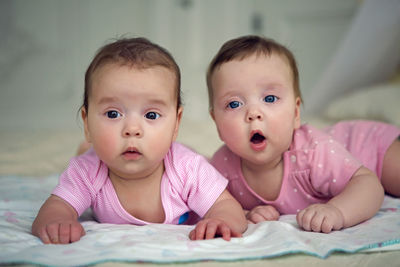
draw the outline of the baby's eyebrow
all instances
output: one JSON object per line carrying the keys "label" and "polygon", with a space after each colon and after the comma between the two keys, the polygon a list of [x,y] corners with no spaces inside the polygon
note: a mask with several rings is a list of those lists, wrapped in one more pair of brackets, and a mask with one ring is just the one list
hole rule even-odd
{"label": "baby's eyebrow", "polygon": [[[98,102],[98,104],[102,105],[103,104],[115,103],[121,101],[121,99],[117,97],[113,96],[103,96]],[[163,99],[155,97],[156,98],[151,98],[146,102],[152,105],[163,106],[167,106],[171,103],[169,103]]]}
{"label": "baby's eyebrow", "polygon": [[168,106],[169,104],[169,103],[162,99],[151,99],[149,102],[152,104],[157,105]]}
{"label": "baby's eyebrow", "polygon": [[272,81],[268,81],[269,80],[265,81],[261,81],[257,83],[257,86],[262,87],[266,87],[268,89],[277,89],[282,88],[285,86],[281,83],[283,82]]}
{"label": "baby's eyebrow", "polygon": [[227,98],[235,96],[240,95],[240,94],[241,93],[236,90],[231,90],[229,91],[219,97],[222,98]]}
{"label": "baby's eyebrow", "polygon": [[101,104],[103,104],[115,102],[118,100],[116,97],[102,97],[99,101],[98,103]]}

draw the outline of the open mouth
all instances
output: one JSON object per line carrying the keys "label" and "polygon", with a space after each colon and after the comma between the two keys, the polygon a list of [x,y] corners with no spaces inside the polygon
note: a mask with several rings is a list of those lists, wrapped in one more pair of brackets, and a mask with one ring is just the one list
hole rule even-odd
{"label": "open mouth", "polygon": [[251,138],[250,141],[251,143],[255,144],[259,144],[263,142],[266,138],[261,134],[257,132],[258,133],[254,133]]}

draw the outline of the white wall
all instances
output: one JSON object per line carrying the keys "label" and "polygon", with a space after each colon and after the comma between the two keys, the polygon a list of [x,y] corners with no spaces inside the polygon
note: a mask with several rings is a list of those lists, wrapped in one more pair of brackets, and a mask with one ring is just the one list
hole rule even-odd
{"label": "white wall", "polygon": [[209,62],[223,42],[239,35],[255,33],[272,37],[282,42],[292,49],[299,62],[302,89],[306,91],[313,86],[346,32],[361,1],[353,0],[201,0],[65,0],[1,0],[0,8],[0,130],[47,128],[79,128],[76,115],[81,102],[84,72],[96,50],[110,39],[124,35],[131,36],[143,36],[167,48],[175,57],[182,70],[182,88],[185,107],[184,120],[201,121],[209,120],[207,109],[208,104],[205,80],[205,71]]}
{"label": "white wall", "polygon": [[400,73],[400,0],[364,0],[363,5],[359,8],[355,17],[352,22],[350,27],[332,59],[322,74],[317,80],[312,90],[308,91],[306,96],[310,103],[307,107],[306,111],[310,114],[314,114],[323,111],[326,105],[340,97],[353,91],[361,90],[370,86],[387,82],[395,75]]}

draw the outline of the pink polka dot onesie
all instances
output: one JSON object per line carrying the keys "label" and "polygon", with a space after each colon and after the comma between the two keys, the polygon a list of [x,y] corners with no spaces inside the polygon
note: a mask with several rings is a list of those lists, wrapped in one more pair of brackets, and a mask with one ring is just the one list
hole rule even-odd
{"label": "pink polka dot onesie", "polygon": [[211,162],[229,181],[228,189],[231,193],[242,205],[244,209],[249,210],[260,205],[272,205],[282,214],[294,214],[312,204],[319,203],[324,203],[341,192],[356,171],[363,165],[373,171],[381,178],[383,160],[385,152],[392,143],[400,134],[400,129],[394,126],[380,122],[364,121],[344,121],[322,130],[318,129],[306,124],[294,131],[292,143],[288,151],[283,154],[283,160],[284,166],[282,183],[279,196],[273,201],[267,201],[250,188],[243,175],[239,157],[231,152],[225,144],[214,155]]}

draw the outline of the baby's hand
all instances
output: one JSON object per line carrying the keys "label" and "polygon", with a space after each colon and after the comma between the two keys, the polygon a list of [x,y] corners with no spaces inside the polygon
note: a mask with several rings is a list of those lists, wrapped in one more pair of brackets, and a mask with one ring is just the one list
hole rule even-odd
{"label": "baby's hand", "polygon": [[189,238],[192,240],[196,240],[211,239],[217,236],[217,235],[222,236],[223,240],[229,241],[231,237],[241,237],[243,234],[236,232],[229,227],[225,222],[219,219],[213,218],[208,219],[204,219],[198,222],[194,230],[190,231]]}
{"label": "baby's hand", "polygon": [[78,221],[70,220],[71,221],[53,222],[49,223],[39,230],[39,236],[43,243],[48,244],[66,244],[74,242],[80,240],[81,236],[85,235],[85,232],[82,226]]}
{"label": "baby's hand", "polygon": [[296,218],[298,223],[304,230],[309,231],[328,233],[334,230],[338,230],[344,227],[344,218],[342,213],[339,209],[334,206],[330,204],[313,204],[298,213]]}
{"label": "baby's hand", "polygon": [[279,213],[273,206],[269,205],[261,205],[263,206],[258,206],[247,212],[246,217],[250,224],[251,223],[256,223],[264,221],[269,221],[278,220],[280,215]]}

